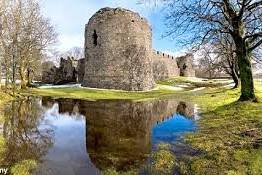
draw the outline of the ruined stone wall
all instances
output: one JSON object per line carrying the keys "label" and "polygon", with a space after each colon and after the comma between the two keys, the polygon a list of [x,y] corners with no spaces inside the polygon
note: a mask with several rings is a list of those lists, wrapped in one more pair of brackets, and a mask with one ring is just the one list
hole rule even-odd
{"label": "ruined stone wall", "polygon": [[50,62],[46,62],[42,64],[43,69],[42,72],[42,81],[43,83],[54,84],[63,84],[67,83],[76,82],[77,78],[77,74],[76,69],[73,65],[73,60],[70,58],[66,59],[62,58],[60,60],[60,66],[58,67],[55,66],[54,63]]}
{"label": "ruined stone wall", "polygon": [[57,69],[54,63],[50,61],[48,61],[43,63],[42,64],[42,83],[52,84],[54,81],[55,76],[56,72],[56,68]]}
{"label": "ruined stone wall", "polygon": [[78,83],[82,83],[84,79],[85,71],[85,58],[81,58],[83,59],[79,59],[77,65],[77,69],[76,67],[77,71],[77,77],[78,75],[77,81]]}
{"label": "ruined stone wall", "polygon": [[189,77],[195,77],[195,71],[193,65],[193,54],[187,54],[187,55],[175,58],[177,59],[178,68],[179,67],[180,69],[180,76]]}
{"label": "ruined stone wall", "polygon": [[152,38],[151,29],[147,21],[138,14],[131,11],[119,8],[114,9],[112,8],[104,8],[100,10],[93,16],[91,18],[86,26],[85,35],[85,52],[86,62],[85,75],[83,83],[83,86],[98,88],[115,89],[119,89],[131,91],[139,91],[152,89],[155,85],[153,76],[152,47]]}
{"label": "ruined stone wall", "polygon": [[172,56],[158,51],[154,51],[153,54],[153,70],[155,82],[156,81],[167,79],[172,77],[176,77],[180,75],[180,70],[177,65],[176,58]]}
{"label": "ruined stone wall", "polygon": [[67,59],[61,58],[60,61],[60,66],[61,67],[57,68],[56,73],[54,80],[54,84],[63,84],[67,83],[76,82],[76,71],[74,66],[73,65],[73,61],[69,56]]}

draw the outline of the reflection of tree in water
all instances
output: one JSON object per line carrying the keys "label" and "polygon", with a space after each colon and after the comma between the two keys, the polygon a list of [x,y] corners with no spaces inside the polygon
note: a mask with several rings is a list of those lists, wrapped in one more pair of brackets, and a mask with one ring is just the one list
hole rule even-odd
{"label": "reflection of tree in water", "polygon": [[39,104],[39,99],[28,98],[17,101],[13,101],[8,107],[7,105],[4,115],[5,115],[4,130],[4,135],[7,144],[7,148],[4,159],[6,164],[10,164],[10,165],[23,160],[29,159],[38,160],[41,156],[45,155],[48,149],[53,143],[52,138],[52,129],[45,127],[37,128],[42,120],[43,122],[43,113]]}
{"label": "reflection of tree in water", "polygon": [[50,97],[42,97],[42,107],[45,109],[49,109],[53,107],[56,103],[58,106],[58,111],[56,111],[60,114],[68,114],[63,116],[65,117],[67,116],[75,120],[82,120],[81,114],[79,112],[79,104],[78,104],[80,100],[70,99],[56,99],[56,100]]}

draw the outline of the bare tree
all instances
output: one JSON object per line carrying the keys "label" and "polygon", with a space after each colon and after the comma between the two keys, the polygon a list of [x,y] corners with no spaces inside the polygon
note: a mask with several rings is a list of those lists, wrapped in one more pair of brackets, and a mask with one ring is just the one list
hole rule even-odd
{"label": "bare tree", "polygon": [[230,75],[233,80],[235,84],[234,88],[237,88],[239,85],[239,72],[238,61],[237,56],[235,51],[236,49],[233,41],[230,36],[226,35],[222,35],[217,42],[214,47],[215,47],[215,52],[219,61],[219,63],[223,70],[229,75]]}
{"label": "bare tree", "polygon": [[68,57],[66,56],[72,57],[77,60],[82,59],[80,58],[84,58],[84,49],[80,47],[74,47],[72,48],[66,52],[64,54],[63,52],[63,57]]}
{"label": "bare tree", "polygon": [[[17,14],[14,13],[17,9],[17,6],[13,6],[13,8],[9,8],[11,3],[11,1],[10,1],[5,0],[1,1],[1,6],[2,12],[0,18],[1,16],[1,23],[0,21],[1,26],[0,45],[1,45],[2,57],[3,61],[2,62],[4,66],[5,76],[6,79],[5,84],[7,88],[9,81],[11,78],[14,85],[15,79],[15,75],[14,70],[16,70],[17,61],[16,60],[15,54],[17,47],[16,49],[17,39],[17,30],[19,26],[14,27],[16,22],[20,20],[20,19]],[[12,79],[11,76],[11,71],[12,73]],[[13,12],[11,16],[11,11]],[[12,18],[16,20],[11,20]]]}
{"label": "bare tree", "polygon": [[198,62],[197,65],[198,69],[197,72],[201,78],[202,77],[214,78],[220,74],[221,72],[221,68],[220,61],[221,60],[217,59],[217,54],[214,53],[214,46],[206,45],[202,47],[201,48],[199,51],[200,53],[198,54],[199,58],[197,61]]}
{"label": "bare tree", "polygon": [[262,43],[262,0],[193,0],[195,1],[188,0],[170,0],[168,5],[166,18],[169,31],[166,35],[182,38],[188,44],[193,45],[191,44],[197,45],[209,42],[212,43],[216,39],[218,35],[224,34],[228,34],[232,39],[236,48],[236,56],[238,61],[238,65],[240,73],[241,83],[241,95],[239,100],[244,101],[256,101],[256,96],[255,96],[251,62],[251,55]]}
{"label": "bare tree", "polygon": [[[39,62],[42,58],[42,56],[46,49],[56,41],[56,34],[53,28],[48,19],[44,18],[41,14],[39,4],[37,0],[3,0],[4,9],[6,9],[2,16],[1,15],[0,21],[3,25],[1,30],[2,34],[0,40],[4,53],[6,59],[5,64],[6,70],[12,70],[12,80],[14,85],[15,83],[17,73],[21,81],[21,88],[26,88],[27,85],[30,84],[31,78],[30,74],[34,72],[37,68]],[[11,60],[11,64],[8,64],[8,60]]]}

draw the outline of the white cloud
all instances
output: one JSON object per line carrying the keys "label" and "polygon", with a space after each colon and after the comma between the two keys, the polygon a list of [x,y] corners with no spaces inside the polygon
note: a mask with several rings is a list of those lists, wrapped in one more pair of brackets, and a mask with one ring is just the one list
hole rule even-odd
{"label": "white cloud", "polygon": [[83,48],[84,46],[83,36],[77,35],[62,35],[59,37],[60,45],[59,47],[60,51],[67,51],[71,48],[75,46],[78,46]]}

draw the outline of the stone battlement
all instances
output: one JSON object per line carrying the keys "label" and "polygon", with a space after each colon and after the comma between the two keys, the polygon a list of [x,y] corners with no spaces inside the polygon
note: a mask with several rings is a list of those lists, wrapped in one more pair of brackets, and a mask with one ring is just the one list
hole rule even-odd
{"label": "stone battlement", "polygon": [[191,54],[186,54],[185,56],[177,57],[158,51],[153,50],[153,67],[154,77],[155,81],[162,80],[174,77],[183,76],[191,77],[195,76],[195,71],[193,67],[193,55]]}
{"label": "stone battlement", "polygon": [[154,54],[164,58],[173,59],[175,59],[175,57],[166,53],[159,51],[154,50],[153,52]]}

